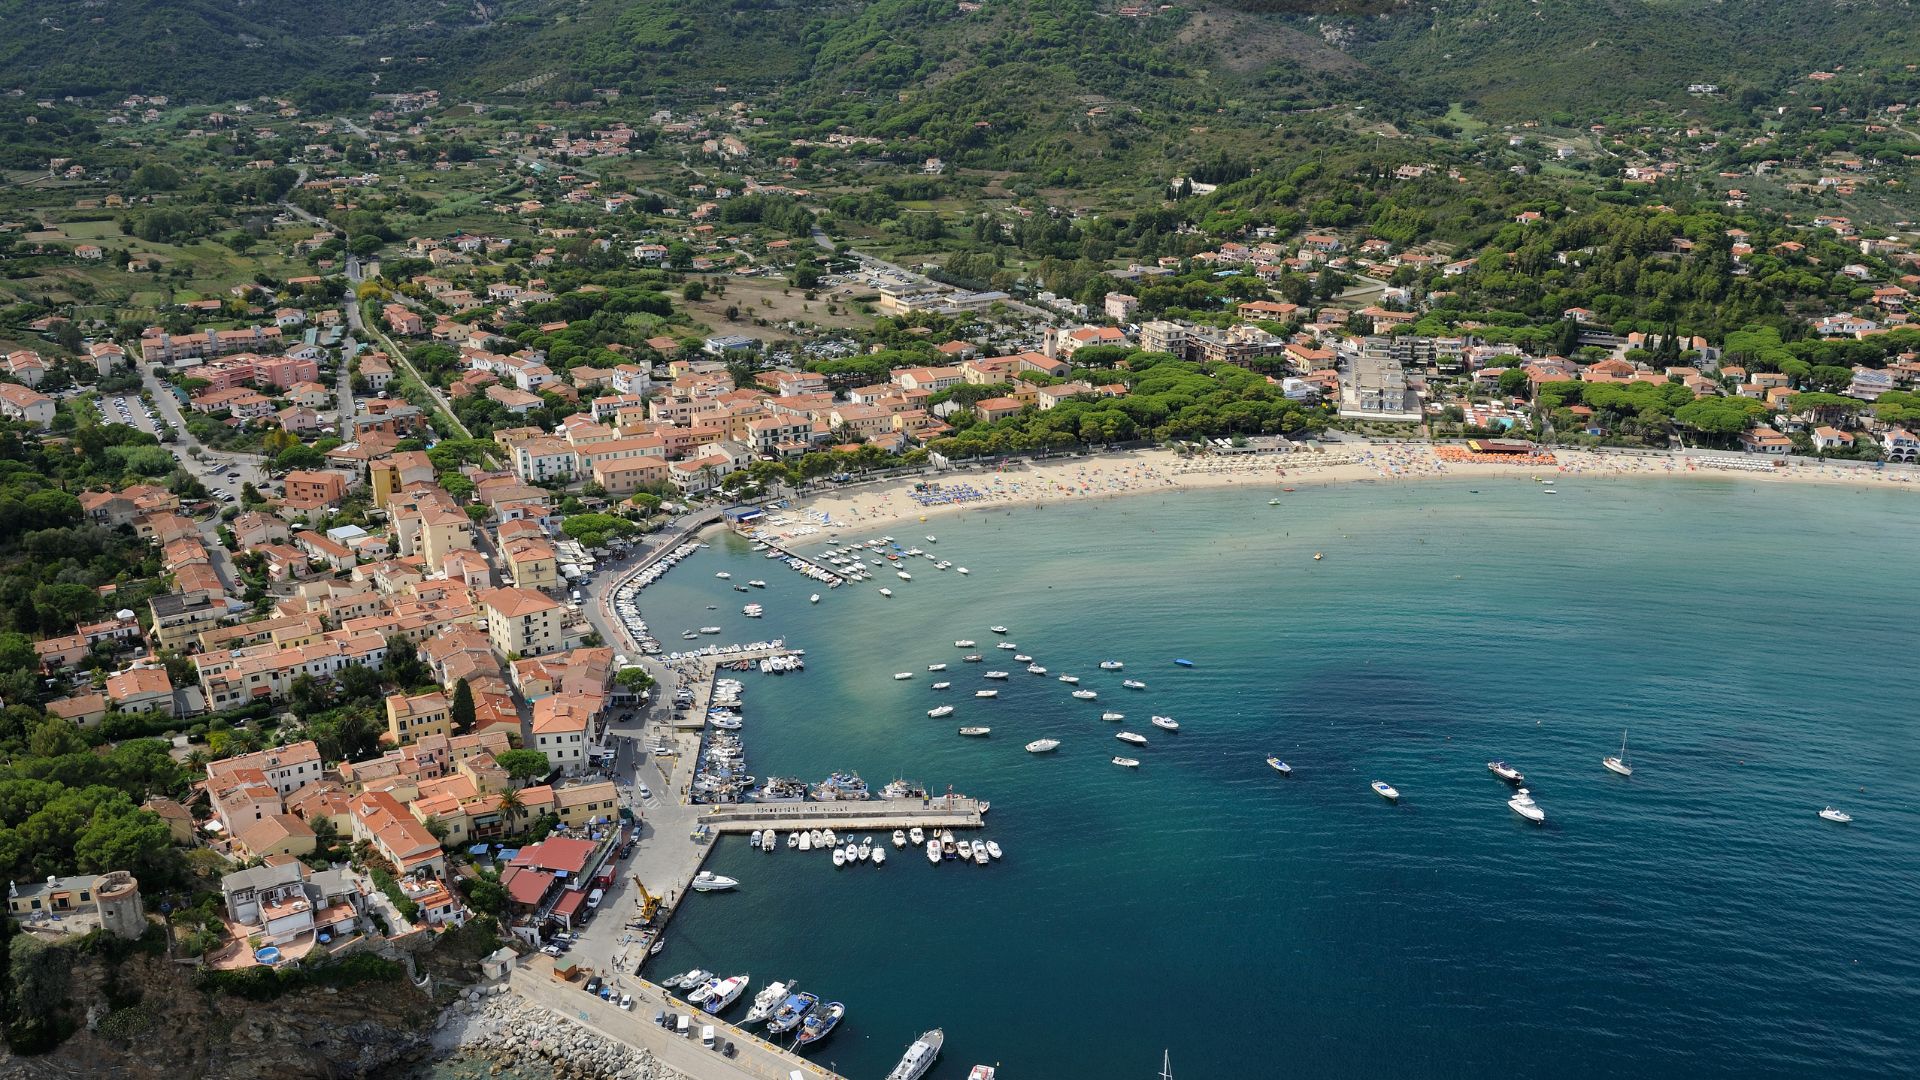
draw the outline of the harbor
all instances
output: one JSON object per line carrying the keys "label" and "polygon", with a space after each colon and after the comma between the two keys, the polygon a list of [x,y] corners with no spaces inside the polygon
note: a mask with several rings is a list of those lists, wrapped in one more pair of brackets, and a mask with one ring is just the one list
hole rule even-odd
{"label": "harbor", "polygon": [[770,828],[783,832],[808,830],[862,830],[887,831],[917,827],[925,829],[945,828],[978,829],[985,825],[980,800],[962,796],[940,796],[928,800],[886,799],[840,802],[748,803],[709,807],[700,822],[715,833],[745,833]]}

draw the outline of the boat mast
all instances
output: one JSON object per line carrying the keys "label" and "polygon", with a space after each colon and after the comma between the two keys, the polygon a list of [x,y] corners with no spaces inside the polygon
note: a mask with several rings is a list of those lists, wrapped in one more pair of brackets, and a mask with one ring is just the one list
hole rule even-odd
{"label": "boat mast", "polygon": [[1170,1053],[1163,1049],[1163,1068],[1160,1076],[1160,1080],[1172,1080],[1170,1069]]}

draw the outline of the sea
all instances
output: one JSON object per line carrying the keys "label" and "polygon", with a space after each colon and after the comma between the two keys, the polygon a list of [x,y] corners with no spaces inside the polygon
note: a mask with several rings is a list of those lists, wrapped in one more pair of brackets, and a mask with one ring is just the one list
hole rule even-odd
{"label": "sea", "polygon": [[[726,535],[642,594],[642,614],[670,647],[683,629],[717,623],[726,642],[782,637],[807,651],[804,673],[742,676],[750,770],[818,781],[839,770],[992,800],[985,830],[1005,854],[990,866],[930,863],[910,848],[877,868],[723,838],[707,864],[742,886],[685,900],[649,975],[701,968],[787,981],[848,1007],[845,1022],[807,1055],[849,1077],[880,1080],[922,1030],[943,1028],[946,1048],[931,1076],[953,1080],[986,1063],[1004,1080],[1182,1076],[1769,1080],[1920,1075],[1920,674],[1920,500],[1911,492],[1705,479],[1573,479],[1547,486],[1522,478],[1224,489],[983,510],[890,526],[894,539],[969,568],[967,577],[915,557],[871,583],[827,590]],[[1548,819],[1538,827],[1512,813],[1490,759],[1518,767]],[[1049,670],[1039,678],[994,645],[1005,639]],[[1625,740],[1631,779],[1602,768]],[[714,575],[769,582],[747,597]],[[1849,826],[1816,817],[1829,804],[1856,816]],[[1397,805],[1369,790],[1375,778],[1399,788]],[[1038,737],[1062,741],[1055,754],[1023,752]],[[958,738],[959,725],[990,725],[990,738]],[[1139,749],[1114,739],[1121,728],[1149,738]],[[1063,672],[1100,697],[1076,701]],[[1150,726],[1154,713],[1180,721],[1177,734]]]}

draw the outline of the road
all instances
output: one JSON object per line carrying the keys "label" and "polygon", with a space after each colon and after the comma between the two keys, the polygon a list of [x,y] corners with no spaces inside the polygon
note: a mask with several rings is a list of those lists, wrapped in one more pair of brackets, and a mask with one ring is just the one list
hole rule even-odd
{"label": "road", "polygon": [[[349,302],[347,309],[347,317],[350,330],[357,336],[378,342],[394,362],[424,388],[462,438],[472,439],[472,433],[457,417],[449,402],[442,393],[422,376],[399,347],[379,327],[369,325],[363,317],[358,302]],[[402,296],[401,302],[416,306]]]}
{"label": "road", "polygon": [[[210,488],[225,487],[237,494],[240,483],[252,483],[258,486],[266,482],[265,459],[260,455],[212,449],[202,446],[189,431],[179,402],[171,388],[153,375],[150,367],[144,365],[139,368],[144,385],[160,414],[176,432],[181,463],[194,475]],[[229,481],[229,473],[238,473]]]}
{"label": "road", "polygon": [[[157,425],[146,414],[143,402],[134,394],[105,395],[101,399],[101,415],[104,423],[129,425],[158,436]],[[243,592],[238,574],[229,554],[219,542],[218,534],[219,518],[196,522],[204,545],[208,549],[212,566],[227,591],[236,596]],[[229,481],[208,463],[185,455],[175,455],[180,464],[210,489],[230,484],[230,492],[237,500],[240,484],[253,477],[256,484],[259,470],[251,465],[241,466],[239,479]],[[190,442],[192,438],[179,428],[179,438]]]}

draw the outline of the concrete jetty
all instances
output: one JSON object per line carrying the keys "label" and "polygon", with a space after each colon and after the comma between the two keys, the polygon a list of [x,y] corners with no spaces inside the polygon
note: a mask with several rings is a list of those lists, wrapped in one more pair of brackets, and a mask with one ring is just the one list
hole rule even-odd
{"label": "concrete jetty", "polygon": [[959,796],[943,796],[926,799],[872,799],[855,801],[727,804],[709,808],[699,821],[715,833],[742,833],[773,827],[778,832],[831,828],[837,830],[888,830],[918,826],[925,828],[982,828],[985,822],[976,799]]}
{"label": "concrete jetty", "polygon": [[695,731],[704,728],[718,673],[725,665],[744,661],[756,664],[761,659],[802,654],[803,650],[787,646],[782,640],[775,641],[751,647],[739,645],[722,646],[715,652],[669,659],[666,664],[676,675],[675,689],[685,687],[693,690],[694,702],[691,708],[674,713],[671,721],[677,729]]}
{"label": "concrete jetty", "polygon": [[824,576],[826,582],[830,588],[845,583],[845,576],[836,570],[808,558],[795,553],[769,536],[751,534],[749,538],[759,543],[766,545],[769,550],[778,553],[783,564],[799,572],[806,572],[797,567],[793,567],[787,560],[797,561],[804,568]]}

